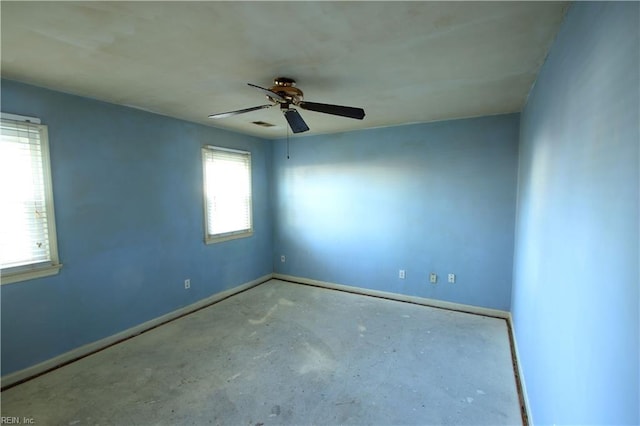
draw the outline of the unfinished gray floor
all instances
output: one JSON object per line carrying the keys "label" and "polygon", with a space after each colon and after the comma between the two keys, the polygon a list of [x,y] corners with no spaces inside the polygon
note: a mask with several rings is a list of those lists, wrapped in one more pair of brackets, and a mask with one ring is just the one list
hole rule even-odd
{"label": "unfinished gray floor", "polygon": [[501,320],[272,280],[245,292],[6,391],[2,393],[2,416],[32,417],[37,424],[77,425],[84,424],[227,424],[231,425],[308,424],[521,424],[521,419],[506,324]]}

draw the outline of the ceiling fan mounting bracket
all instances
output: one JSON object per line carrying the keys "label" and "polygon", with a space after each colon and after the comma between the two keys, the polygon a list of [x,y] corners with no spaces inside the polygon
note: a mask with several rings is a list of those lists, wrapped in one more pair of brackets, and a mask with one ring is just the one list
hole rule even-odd
{"label": "ceiling fan mounting bracket", "polygon": [[276,77],[274,80],[274,85],[284,87],[288,87],[295,86],[296,83],[295,80],[287,77]]}

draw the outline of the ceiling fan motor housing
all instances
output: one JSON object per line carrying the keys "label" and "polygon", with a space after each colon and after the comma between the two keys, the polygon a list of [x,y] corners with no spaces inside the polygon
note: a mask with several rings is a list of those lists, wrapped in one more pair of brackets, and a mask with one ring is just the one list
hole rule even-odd
{"label": "ceiling fan motor housing", "polygon": [[[292,104],[297,105],[302,101],[303,97],[303,92],[299,89],[295,87],[295,80],[285,77],[279,77],[274,80],[274,86],[270,87],[269,90],[279,95],[286,100],[286,104]],[[270,100],[274,102],[278,102],[282,103],[282,101],[275,100],[267,95]]]}

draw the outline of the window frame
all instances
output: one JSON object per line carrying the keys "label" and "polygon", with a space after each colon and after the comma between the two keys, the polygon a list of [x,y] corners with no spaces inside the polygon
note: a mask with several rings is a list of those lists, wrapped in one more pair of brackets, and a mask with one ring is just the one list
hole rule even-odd
{"label": "window frame", "polygon": [[44,262],[36,262],[24,265],[5,268],[0,268],[0,285],[9,284],[55,275],[57,275],[62,266],[59,260],[53,190],[50,155],[48,132],[48,126],[41,123],[39,118],[18,115],[6,113],[0,113],[0,119],[5,120],[27,123],[37,128],[40,135],[40,147],[44,193],[44,203],[46,211],[47,223],[47,233],[49,249],[49,260]]}
{"label": "window frame", "polygon": [[[252,156],[250,151],[239,150],[210,145],[204,145],[201,150],[202,154],[203,176],[203,197],[204,241],[206,245],[237,239],[251,237],[253,234],[253,194],[252,169]],[[249,228],[240,230],[225,232],[214,234],[210,233],[208,220],[209,214],[208,207],[209,205],[207,197],[208,192],[207,187],[207,154],[212,151],[219,151],[229,153],[233,153],[247,156],[248,160],[249,198]]]}

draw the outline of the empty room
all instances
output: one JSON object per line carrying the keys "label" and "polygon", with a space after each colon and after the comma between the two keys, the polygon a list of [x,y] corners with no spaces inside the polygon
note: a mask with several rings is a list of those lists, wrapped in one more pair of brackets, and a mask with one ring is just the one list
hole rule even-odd
{"label": "empty room", "polygon": [[0,210],[1,424],[324,425],[352,424],[477,425],[640,425],[640,2],[219,2],[1,1]]}

